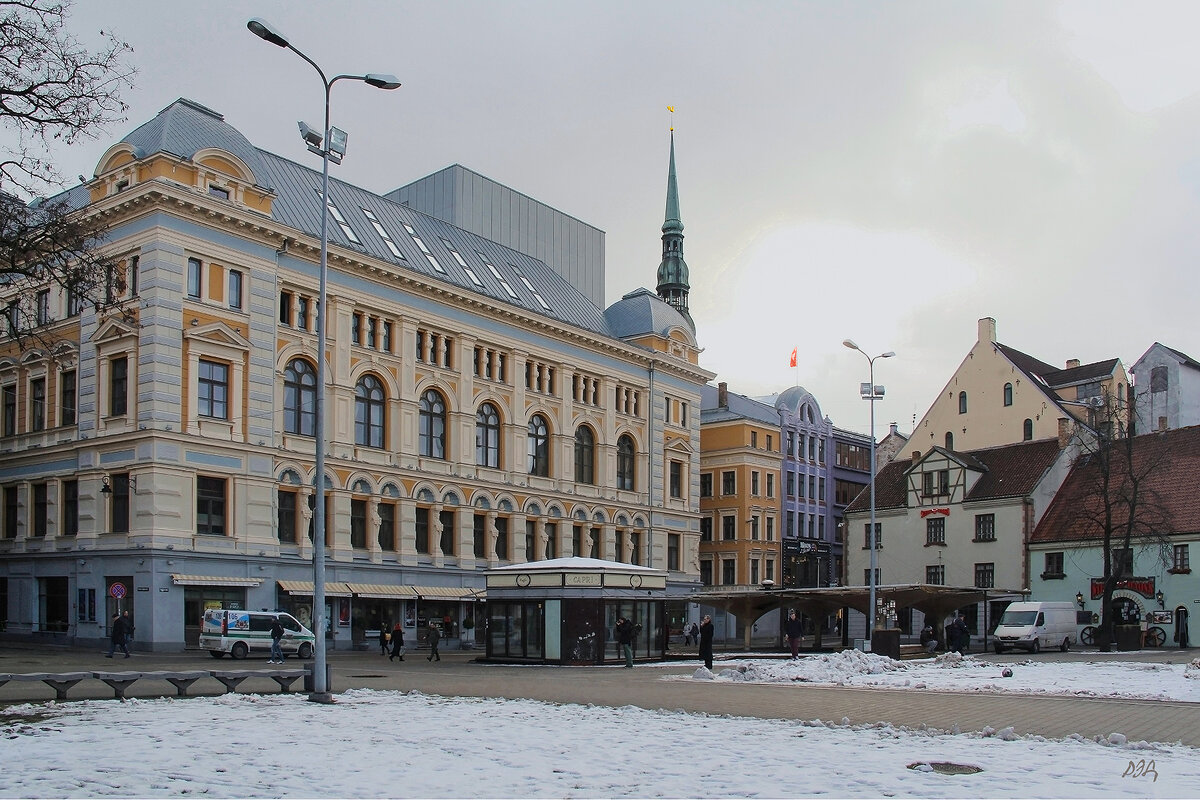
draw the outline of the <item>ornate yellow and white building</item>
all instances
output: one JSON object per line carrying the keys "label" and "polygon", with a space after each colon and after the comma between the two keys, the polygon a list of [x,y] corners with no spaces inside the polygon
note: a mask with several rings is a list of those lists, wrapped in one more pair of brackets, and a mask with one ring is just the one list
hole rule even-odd
{"label": "ornate yellow and white building", "polygon": [[[283,608],[310,615],[312,570],[309,525],[315,484],[327,492],[327,583],[333,647],[351,647],[386,623],[438,621],[451,638],[472,638],[487,567],[577,554],[668,570],[668,595],[684,596],[699,580],[699,412],[701,388],[713,375],[699,367],[695,329],[687,313],[687,267],[659,277],[659,294],[640,288],[605,309],[546,262],[364,189],[330,180],[328,349],[316,352],[321,173],[253,146],[218,113],[182,98],[109,148],[89,181],[70,192],[80,214],[97,217],[109,227],[113,302],[94,307],[60,292],[49,292],[40,344],[0,342],[3,428],[0,449],[0,613],[8,636],[88,644],[103,638],[111,611],[130,608],[142,648],[183,649],[206,607]],[[314,473],[317,358],[326,359],[327,471],[318,482]],[[672,143],[663,262],[683,264]]]}

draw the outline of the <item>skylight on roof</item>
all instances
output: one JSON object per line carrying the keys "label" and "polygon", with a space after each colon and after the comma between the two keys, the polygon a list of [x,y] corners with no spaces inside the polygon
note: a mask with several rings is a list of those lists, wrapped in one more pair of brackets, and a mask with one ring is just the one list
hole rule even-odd
{"label": "skylight on roof", "polygon": [[457,262],[464,270],[474,285],[480,288],[484,288],[484,285],[470,266],[466,262],[451,242],[445,238],[439,237],[443,243],[451,253]]}
{"label": "skylight on roof", "polygon": [[541,307],[547,312],[551,312],[551,308],[540,294],[535,288],[529,279],[514,266],[510,264],[514,271],[527,288],[532,294]]}
{"label": "skylight on roof", "polygon": [[414,242],[426,257],[435,270],[439,273],[446,274],[445,270],[430,251],[421,238],[412,226],[406,223],[402,223],[404,227]]}
{"label": "skylight on roof", "polygon": [[[355,244],[361,244],[361,241],[354,231],[349,225],[346,219],[331,199],[327,197],[326,202],[329,213],[334,219],[338,226],[350,241]],[[315,189],[319,195],[320,197],[320,189]]]}
{"label": "skylight on roof", "polygon": [[519,301],[519,297],[499,271],[491,262],[486,255],[481,252],[476,251],[480,258],[491,273],[501,284],[504,289],[511,299]]}
{"label": "skylight on roof", "polygon": [[393,241],[388,232],[382,225],[374,213],[367,209],[360,208],[394,256],[406,261],[405,257]]}

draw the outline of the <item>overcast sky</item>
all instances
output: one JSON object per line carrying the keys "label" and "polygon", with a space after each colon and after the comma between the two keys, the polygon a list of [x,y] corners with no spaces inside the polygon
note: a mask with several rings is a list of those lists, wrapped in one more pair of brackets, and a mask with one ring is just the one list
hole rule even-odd
{"label": "overcast sky", "polygon": [[[334,90],[333,123],[350,132],[349,153],[335,176],[381,193],[457,162],[607,231],[607,302],[642,285],[653,289],[660,253],[672,104],[692,309],[705,365],[734,391],[754,396],[804,384],[840,427],[866,431],[869,411],[857,394],[868,368],[863,357],[840,346],[848,336],[872,353],[894,350],[898,357],[877,363],[876,380],[888,388],[877,414],[880,436],[893,419],[906,431],[922,415],[975,340],[977,318],[995,316],[1000,340],[1052,364],[1120,357],[1128,367],[1156,340],[1200,357],[1194,316],[1200,179],[1200,50],[1193,41],[1200,13],[1196,3],[1008,2],[528,2],[188,2],[110,0],[79,3],[70,25],[81,37],[110,29],[133,45],[139,72],[128,119],[104,140],[55,153],[66,175],[91,174],[105,147],[182,95],[216,109],[258,146],[317,166],[298,139],[296,119],[320,126],[322,94],[316,73],[293,54],[257,39],[244,28],[251,16],[265,17],[330,73],[392,72],[405,84],[393,93],[342,83]],[[799,369],[787,367],[791,348],[799,348]]]}

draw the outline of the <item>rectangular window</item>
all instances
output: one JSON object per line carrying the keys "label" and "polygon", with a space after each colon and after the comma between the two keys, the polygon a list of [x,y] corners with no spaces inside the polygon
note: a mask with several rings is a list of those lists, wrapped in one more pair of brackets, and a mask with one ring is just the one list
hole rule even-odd
{"label": "rectangular window", "polygon": [[771,434],[766,434],[766,450],[770,453],[773,449],[773,438]]}
{"label": "rectangular window", "polygon": [[197,515],[196,524],[197,534],[221,536],[226,535],[226,500],[227,480],[220,478],[197,476]]}
{"label": "rectangular window", "polygon": [[140,256],[134,255],[128,259],[126,276],[130,295],[134,297],[138,296],[140,289]]}
{"label": "rectangular window", "polygon": [[826,479],[823,477],[819,478],[818,487],[818,493],[815,499],[823,503],[826,496]]}
{"label": "rectangular window", "polygon": [[994,563],[976,563],[974,571],[975,579],[974,587],[981,588],[994,588],[994,584],[995,570]]}
{"label": "rectangular window", "polygon": [[759,583],[760,563],[758,559],[752,559],[750,562],[750,584],[756,587]]}
{"label": "rectangular window", "polygon": [[195,258],[189,258],[187,270],[187,294],[190,298],[197,299],[201,298],[202,280],[202,265],[200,260]]}
{"label": "rectangular window", "polygon": [[292,315],[293,293],[286,291],[281,291],[279,295],[279,324],[290,327],[292,324]]}
{"label": "rectangular window", "polygon": [[46,483],[32,484],[33,508],[32,536],[37,537],[46,537],[48,527],[48,487]]}
{"label": "rectangular window", "polygon": [[750,431],[750,439],[751,441],[750,446],[753,448],[757,448],[758,444],[758,435],[757,431]]}
{"label": "rectangular window", "polygon": [[[875,546],[877,550],[882,548],[881,531],[881,522],[876,522],[875,527]],[[870,523],[864,523],[864,549],[870,549]]]}
{"label": "rectangular window", "polygon": [[46,426],[46,378],[37,378],[30,381],[30,422],[32,431],[43,431]]}
{"label": "rectangular window", "polygon": [[279,489],[277,493],[278,506],[277,511],[277,539],[283,543],[296,543],[297,505],[298,493],[290,490]]}
{"label": "rectangular window", "polygon": [[1112,551],[1112,573],[1118,577],[1125,577],[1132,576],[1133,572],[1133,550],[1126,548],[1114,548]]}
{"label": "rectangular window", "polygon": [[752,515],[750,520],[751,534],[751,540],[755,541],[759,540],[759,515]]}
{"label": "rectangular window", "polygon": [[442,529],[440,545],[443,555],[450,556],[456,556],[455,540],[456,536],[456,529],[455,512],[450,510],[442,510],[439,515],[439,519]]}
{"label": "rectangular window", "polygon": [[825,455],[826,445],[825,440],[819,440],[818,455],[818,463],[823,464],[825,463]]}
{"label": "rectangular window", "polygon": [[60,373],[60,405],[59,424],[63,426],[75,425],[77,421],[77,384],[76,373],[73,369]]}
{"label": "rectangular window", "polygon": [[788,470],[786,478],[786,496],[793,499],[796,495],[796,474]]}
{"label": "rectangular window", "polygon": [[759,496],[760,482],[760,473],[757,471],[751,471],[751,492],[752,496]]}
{"label": "rectangular window", "polygon": [[722,471],[722,495],[732,495],[736,493],[736,488],[735,471]]}
{"label": "rectangular window", "polygon": [[310,303],[309,298],[302,296],[298,296],[296,300],[296,308],[295,327],[302,330],[309,330],[309,311]]}
{"label": "rectangular window", "polygon": [[429,523],[430,509],[423,507],[419,507],[415,509],[415,523],[414,527],[415,535],[415,548],[417,553],[424,554],[430,554],[429,535]]}
{"label": "rectangular window", "polygon": [[700,477],[700,496],[703,498],[712,497],[712,473],[702,473]]}
{"label": "rectangular window", "polygon": [[218,419],[228,419],[229,365],[202,359],[199,362],[198,389],[198,415]]}
{"label": "rectangular window", "polygon": [[38,291],[36,297],[36,324],[40,326],[48,324],[51,321],[49,307],[49,289]]}
{"label": "rectangular window", "polygon": [[949,495],[950,491],[949,470],[938,470],[938,487],[940,495]]}
{"label": "rectangular window", "polygon": [[352,549],[367,549],[367,538],[366,534],[367,522],[367,502],[359,498],[352,498],[350,514],[350,537]]}
{"label": "rectangular window", "polygon": [[769,498],[774,498],[775,494],[775,488],[774,473],[768,473],[766,476],[766,496]]}
{"label": "rectangular window", "polygon": [[114,533],[128,533],[130,526],[130,477],[128,473],[117,473],[109,475],[111,493],[110,498],[110,531]]}
{"label": "rectangular window", "polygon": [[936,517],[931,517],[926,520],[927,533],[926,540],[926,545],[945,545],[945,517],[938,516]]}
{"label": "rectangular window", "polygon": [[767,516],[765,520],[766,526],[766,540],[769,542],[774,541],[775,537],[775,518],[772,516]]}
{"label": "rectangular window", "polygon": [[736,519],[732,516],[722,516],[722,541],[731,541],[736,540]]}
{"label": "rectangular window", "polygon": [[786,534],[793,539],[797,535],[795,531],[795,521],[796,523],[795,512],[789,509],[786,513]]}
{"label": "rectangular window", "polygon": [[382,335],[381,349],[385,352],[392,352],[392,323],[388,321],[384,321],[382,326],[383,330]]}
{"label": "rectangular window", "polygon": [[1065,577],[1064,568],[1064,552],[1046,552],[1044,555],[1044,569],[1041,578],[1060,578]]}
{"label": "rectangular window", "polygon": [[766,574],[765,576],[766,580],[775,581],[775,561],[768,559],[766,562]]}
{"label": "rectangular window", "polygon": [[732,559],[722,559],[722,585],[736,585],[736,561]]}
{"label": "rectangular window", "polygon": [[713,532],[712,517],[705,516],[700,519],[700,540],[703,542],[711,542]]}
{"label": "rectangular window", "polygon": [[[871,582],[871,573],[870,569],[864,569],[864,579],[863,584],[868,586]],[[876,586],[881,585],[881,579],[880,581],[881,571],[880,567],[875,569],[875,578],[874,582]]]}
{"label": "rectangular window", "polygon": [[820,498],[817,493],[816,485],[816,476],[810,475],[808,478],[808,497],[813,500],[819,500]]}
{"label": "rectangular window", "polygon": [[945,569],[944,565],[939,564],[937,565],[930,565],[926,567],[926,576],[925,583],[933,585],[944,585],[945,575]]}
{"label": "rectangular window", "polygon": [[3,490],[3,513],[4,525],[3,536],[7,539],[17,539],[18,517],[17,486],[5,486]]}
{"label": "rectangular window", "polygon": [[702,585],[709,586],[713,585],[713,565],[711,560],[702,560],[700,564],[700,581]]}
{"label": "rectangular window", "polygon": [[360,313],[354,313],[351,319],[351,340],[353,344],[361,346],[363,343],[363,315]]}
{"label": "rectangular window", "polygon": [[78,534],[79,526],[79,496],[77,480],[66,480],[61,483],[60,488],[61,517],[60,532],[62,536],[74,536]]}
{"label": "rectangular window", "polygon": [[476,559],[480,559],[485,558],[485,532],[486,516],[479,514],[473,514],[473,554]]}
{"label": "rectangular window", "polygon": [[1178,544],[1173,546],[1172,570],[1176,572],[1190,572],[1189,544]]}
{"label": "rectangular window", "polygon": [[975,516],[975,541],[995,541],[995,515],[991,513],[988,514],[979,514]]}
{"label": "rectangular window", "polygon": [[96,622],[96,590],[93,588],[79,588],[77,592],[77,622]]}
{"label": "rectangular window", "polygon": [[228,287],[229,307],[235,309],[241,309],[243,306],[243,282],[244,278],[243,273],[237,270],[230,270],[228,276]]}
{"label": "rectangular window", "polygon": [[110,370],[109,381],[109,410],[110,416],[122,416],[126,414],[128,409],[128,360],[126,356],[120,356],[111,359],[109,366]]}
{"label": "rectangular window", "polygon": [[680,562],[680,546],[681,538],[679,534],[668,534],[667,551],[667,570],[678,571]]}
{"label": "rectangular window", "polygon": [[683,467],[681,462],[674,460],[670,462],[670,474],[669,478],[670,484],[670,496],[677,499],[683,497],[682,488],[682,481]]}
{"label": "rectangular window", "polygon": [[82,299],[78,291],[72,288],[67,288],[66,293],[66,313],[68,318],[72,318],[80,315],[82,307]]}
{"label": "rectangular window", "polygon": [[386,551],[394,551],[396,547],[396,505],[392,503],[381,502],[378,506],[379,520],[378,539],[381,550]]}
{"label": "rectangular window", "polygon": [[229,201],[230,195],[229,189],[213,184],[208,184],[208,194],[216,198]]}

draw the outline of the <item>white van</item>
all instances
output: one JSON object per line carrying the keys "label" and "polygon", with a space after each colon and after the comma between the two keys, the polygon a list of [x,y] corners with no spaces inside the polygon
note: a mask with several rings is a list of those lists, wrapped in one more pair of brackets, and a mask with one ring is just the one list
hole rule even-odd
{"label": "white van", "polygon": [[1020,648],[1036,654],[1043,648],[1057,647],[1064,652],[1077,642],[1076,604],[1068,602],[1014,602],[1007,607],[993,635],[995,653],[1000,654],[1011,648]]}
{"label": "white van", "polygon": [[207,609],[203,617],[199,644],[201,649],[207,649],[214,658],[222,658],[227,652],[235,659],[245,659],[253,650],[269,655],[271,644],[271,628],[277,618],[286,632],[280,646],[284,652],[298,655],[302,659],[310,659],[314,651],[315,634],[286,612],[260,612],[220,609]]}

